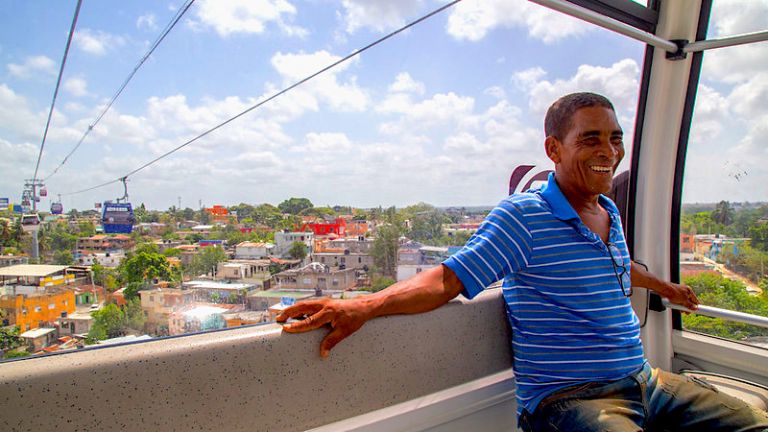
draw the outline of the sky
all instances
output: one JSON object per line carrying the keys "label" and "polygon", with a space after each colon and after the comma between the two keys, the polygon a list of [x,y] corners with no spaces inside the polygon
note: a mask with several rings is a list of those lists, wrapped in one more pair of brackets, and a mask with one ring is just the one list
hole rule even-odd
{"label": "sky", "polygon": [[[521,0],[466,0],[277,98],[129,178],[130,201],[154,209],[252,203],[278,203],[290,197],[307,197],[316,205],[401,206],[422,202],[440,206],[493,205],[506,196],[509,176],[517,165],[535,165],[533,173],[553,167],[543,152],[543,117],[547,107],[561,95],[574,91],[596,91],[613,100],[626,138],[627,155],[621,169],[628,168],[644,48],[643,44]],[[301,79],[445,3],[437,0],[197,0],[132,80],[117,101],[64,166],[48,178],[89,127],[184,1],[83,1],[40,166],[51,199],[61,194],[65,208],[91,209],[97,202],[121,197],[123,188],[118,183],[80,194],[70,194],[118,178]],[[691,138],[683,201],[687,202],[768,201],[768,149],[763,138],[768,131],[768,43],[716,50],[705,55]],[[19,203],[24,179],[32,178],[48,111],[76,2],[59,0],[0,1],[3,13],[0,35],[0,195]],[[716,37],[766,29],[768,0],[716,0],[709,34]]]}

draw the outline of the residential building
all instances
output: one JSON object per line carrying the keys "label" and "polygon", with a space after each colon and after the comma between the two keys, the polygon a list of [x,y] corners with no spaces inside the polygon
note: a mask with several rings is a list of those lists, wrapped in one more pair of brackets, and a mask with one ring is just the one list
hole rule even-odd
{"label": "residential building", "polygon": [[134,225],[133,229],[137,231],[155,236],[161,236],[167,231],[168,227],[166,224],[157,222],[151,222],[149,223],[140,223]]}
{"label": "residential building", "polygon": [[59,318],[58,318],[55,324],[59,331],[59,336],[72,335],[84,335],[88,333],[92,327],[93,323],[93,318],[90,312],[76,312]]}
{"label": "residential building", "polygon": [[183,283],[183,288],[195,290],[194,299],[200,302],[223,303],[233,303],[242,304],[249,293],[257,289],[256,285],[252,283],[228,283],[216,281],[200,280],[195,280]]}
{"label": "residential building", "polygon": [[81,252],[76,260],[79,265],[93,265],[97,263],[103,266],[111,268],[116,268],[125,257],[125,253],[122,251],[116,251],[112,252]]}
{"label": "residential building", "polygon": [[337,218],[331,222],[321,219],[314,222],[309,222],[305,223],[300,227],[299,231],[312,231],[317,236],[331,235],[332,234],[341,237],[346,236],[346,221],[342,218]]}
{"label": "residential building", "polygon": [[23,332],[36,328],[54,325],[58,318],[76,312],[74,290],[65,288],[50,288],[42,291],[28,294],[6,295],[0,297],[0,307],[4,311],[2,322],[2,326],[17,325]]}
{"label": "residential building", "polygon": [[272,276],[270,272],[270,260],[231,260],[218,263],[217,268],[217,277],[230,281],[234,281],[253,284],[259,289],[265,290],[270,288],[270,280]]}
{"label": "residential building", "polygon": [[427,269],[437,266],[459,248],[440,247],[434,246],[424,246],[417,242],[409,241],[400,246],[398,250],[397,273],[396,277],[399,282],[406,279]]}
{"label": "residential building", "polygon": [[35,328],[35,329],[26,331],[18,335],[23,339],[24,339],[28,347],[28,352],[36,352],[41,351],[56,342],[57,337],[55,328]]}
{"label": "residential building", "polygon": [[315,253],[332,252],[342,252],[347,251],[350,253],[360,253],[367,254],[372,250],[374,241],[363,236],[356,236],[358,237],[335,238],[336,239],[330,238],[320,239],[315,242]]}
{"label": "residential building", "polygon": [[247,300],[248,309],[255,311],[265,311],[274,306],[281,303],[291,303],[315,297],[317,292],[313,289],[295,290],[274,289],[266,291],[256,291],[249,294]]}
{"label": "residential building", "polygon": [[[20,264],[16,265],[0,268],[0,283],[3,289],[1,294],[15,294],[18,292],[36,292],[38,287],[50,287],[66,285],[82,284],[86,282],[81,268],[63,265]],[[24,291],[26,286],[27,291]]]}
{"label": "residential building", "polygon": [[287,257],[289,250],[295,242],[300,242],[306,245],[308,253],[312,253],[314,241],[314,233],[307,231],[293,232],[285,230],[286,231],[278,231],[274,232],[275,246],[273,254],[279,257]]}
{"label": "residential building", "polygon": [[161,254],[166,251],[166,250],[176,248],[182,245],[181,241],[175,240],[165,239],[155,240],[154,244],[159,247],[158,248]]}
{"label": "residential building", "polygon": [[196,293],[195,290],[185,290],[169,288],[151,288],[153,289],[139,291],[141,302],[141,306],[146,318],[146,330],[156,334],[168,334],[169,328],[169,320],[171,315],[174,311],[194,302]]}
{"label": "residential building", "polygon": [[244,241],[235,246],[235,259],[261,259],[266,258],[272,254],[274,248],[274,244],[265,242],[254,242]]}
{"label": "residential building", "polygon": [[211,221],[215,224],[225,225],[230,224],[237,224],[237,216],[230,213],[226,207],[219,205],[215,205],[209,208],[205,208],[205,210],[210,216]]}
{"label": "residential building", "polygon": [[314,289],[319,293],[325,290],[341,291],[353,289],[357,284],[359,274],[357,270],[352,268],[342,269],[333,269],[327,265],[316,262],[313,262],[305,266],[297,269],[288,270],[278,273],[273,276],[276,288],[281,290],[304,289]]}
{"label": "residential building", "polygon": [[24,264],[28,264],[29,257],[25,256],[11,255],[0,255],[0,268],[5,267],[16,265]]}
{"label": "residential building", "polygon": [[179,249],[181,252],[178,257],[183,265],[187,266],[191,264],[193,257],[199,253],[199,246],[196,244],[189,244],[185,245],[180,245],[175,248]]}
{"label": "residential building", "polygon": [[75,303],[76,307],[89,307],[95,304],[104,303],[106,299],[106,293],[103,287],[96,285],[82,285],[74,288]]}
{"label": "residential building", "polygon": [[349,253],[346,251],[341,252],[332,252],[316,253],[312,255],[312,260],[337,269],[363,269],[367,271],[369,269],[373,266],[373,257],[366,253]]}
{"label": "residential building", "polygon": [[346,221],[346,235],[351,237],[364,236],[369,230],[368,222],[365,220],[361,220],[354,219]]}
{"label": "residential building", "polygon": [[80,253],[93,252],[102,252],[123,250],[129,250],[136,244],[131,237],[123,234],[112,235],[98,234],[90,237],[82,237],[77,240],[76,250]]}

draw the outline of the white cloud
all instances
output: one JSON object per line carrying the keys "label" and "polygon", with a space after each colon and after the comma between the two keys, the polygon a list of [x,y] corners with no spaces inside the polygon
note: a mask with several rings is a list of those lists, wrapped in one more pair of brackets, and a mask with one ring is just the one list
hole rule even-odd
{"label": "white cloud", "polygon": [[152,13],[148,13],[141,16],[137,19],[136,23],[136,27],[139,29],[153,31],[158,29],[156,21],[156,16]]}
{"label": "white cloud", "polygon": [[502,87],[498,86],[493,86],[484,90],[483,93],[487,95],[491,96],[497,99],[506,99],[506,92]]}
{"label": "white cloud", "polygon": [[[634,111],[637,101],[637,97],[639,86],[640,68],[634,59],[624,59],[608,67],[585,65],[578,66],[576,74],[566,79],[546,80],[529,80],[528,85],[530,98],[529,105],[534,112],[543,116],[549,106],[557,99],[566,94],[579,91],[588,91],[602,94],[612,101],[619,115]],[[536,73],[540,77],[544,77],[543,73]]]}
{"label": "white cloud", "polygon": [[407,19],[415,14],[423,7],[424,0],[343,0],[342,5],[344,9],[344,19],[346,22],[346,32],[353,33],[361,28],[369,28],[378,32],[383,32],[396,29],[404,25]]}
{"label": "white cloud", "polygon": [[268,24],[273,23],[285,34],[291,36],[305,37],[309,31],[299,26],[293,25],[289,22],[297,12],[296,7],[286,0],[230,0],[226,1],[202,0],[197,2],[197,17],[199,21],[192,22],[193,28],[204,27],[212,27],[222,38],[237,33],[252,33],[259,34],[265,32]]}
{"label": "white cloud", "polygon": [[115,35],[99,30],[93,30],[86,27],[76,31],[74,38],[74,45],[84,52],[99,56],[106,54],[110,50],[123,45],[127,42],[124,37]]}
{"label": "white cloud", "polygon": [[[301,106],[317,106],[318,101],[325,103],[332,109],[338,111],[361,111],[366,109],[369,103],[369,98],[365,90],[359,87],[354,76],[349,78],[347,82],[339,82],[337,76],[350,66],[355,60],[350,60],[335,67],[314,78],[300,87],[291,91],[292,97],[304,99]],[[272,57],[271,63],[276,70],[283,78],[283,85],[289,85],[339,60],[341,57],[333,55],[323,50],[308,54],[301,52],[296,54],[279,52]]]}
{"label": "white cloud", "polygon": [[7,65],[8,72],[13,76],[20,78],[28,78],[35,73],[41,73],[45,75],[54,76],[56,75],[56,63],[45,55],[27,57],[22,64],[14,64],[12,63]]}
{"label": "white cloud", "polygon": [[[746,81],[756,74],[763,72],[768,61],[768,47],[765,42],[722,48],[705,51],[704,57],[702,78],[706,80],[716,80],[729,83],[734,83]],[[731,36],[757,31],[764,31],[768,22],[768,1],[764,0],[751,1],[747,2],[735,0],[719,0],[714,2],[711,21],[714,27],[710,32],[708,39]]]}
{"label": "white cloud", "polygon": [[420,95],[424,94],[425,88],[424,83],[416,81],[411,77],[409,73],[405,72],[401,72],[396,76],[395,81],[390,85],[388,89],[390,92],[413,93]]}
{"label": "white cloud", "polygon": [[70,78],[64,81],[64,89],[71,94],[76,97],[80,97],[88,95],[87,87],[87,83],[85,79],[79,77]]}
{"label": "white cloud", "polygon": [[523,90],[527,90],[533,87],[535,84],[546,76],[546,71],[540,67],[534,67],[521,71],[515,72],[512,77],[512,81],[515,86]]}
{"label": "white cloud", "polygon": [[295,148],[294,151],[310,152],[320,154],[324,154],[346,152],[352,148],[352,144],[348,137],[343,133],[318,133],[313,132],[306,134],[305,138],[306,144]]}
{"label": "white cloud", "polygon": [[527,28],[529,36],[547,43],[552,43],[565,38],[583,34],[593,28],[588,24],[579,20],[551,10],[539,5],[523,0],[466,0],[454,6],[448,19],[447,30],[450,35],[457,39],[475,41],[484,38],[488,32],[498,27],[522,27]]}

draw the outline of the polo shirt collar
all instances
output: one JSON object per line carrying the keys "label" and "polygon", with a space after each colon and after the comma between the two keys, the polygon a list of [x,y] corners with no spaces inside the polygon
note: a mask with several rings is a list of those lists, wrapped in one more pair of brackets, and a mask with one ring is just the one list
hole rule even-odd
{"label": "polo shirt collar", "polygon": [[[575,219],[580,220],[579,216],[568,201],[557,184],[554,173],[550,173],[546,184],[541,189],[539,193],[548,203],[552,209],[553,215],[560,220],[567,221]],[[610,213],[614,214],[618,214],[618,210],[611,200],[601,194],[598,199],[600,204]]]}

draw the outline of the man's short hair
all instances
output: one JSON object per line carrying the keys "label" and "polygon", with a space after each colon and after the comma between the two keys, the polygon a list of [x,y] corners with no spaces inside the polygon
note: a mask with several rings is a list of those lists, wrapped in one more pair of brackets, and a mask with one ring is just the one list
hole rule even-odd
{"label": "man's short hair", "polygon": [[598,106],[608,108],[615,112],[615,110],[611,102],[605,97],[598,94],[587,92],[579,92],[566,95],[560,98],[551,105],[548,110],[545,117],[545,133],[547,137],[552,136],[562,141],[572,125],[572,118],[576,111],[581,108]]}

